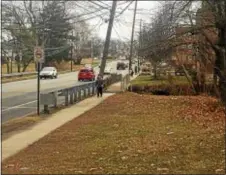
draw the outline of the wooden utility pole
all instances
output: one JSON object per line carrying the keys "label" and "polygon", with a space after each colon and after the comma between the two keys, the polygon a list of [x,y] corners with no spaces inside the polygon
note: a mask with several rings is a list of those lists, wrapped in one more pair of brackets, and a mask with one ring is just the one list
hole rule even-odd
{"label": "wooden utility pole", "polygon": [[133,43],[134,33],[135,21],[136,17],[137,5],[137,0],[135,2],[135,6],[133,20],[132,32],[131,39],[130,51],[129,60],[129,72],[130,72],[132,65],[132,61],[133,47]]}
{"label": "wooden utility pole", "polygon": [[106,37],[104,48],[103,55],[100,68],[100,75],[103,75],[106,63],[106,61],[108,54],[109,47],[111,35],[111,33],[113,25],[114,18],[116,9],[117,1],[113,1],[112,6],[111,12],[110,15],[109,23]]}
{"label": "wooden utility pole", "polygon": [[140,50],[142,46],[142,19],[140,19],[140,30],[139,34],[140,32],[139,36],[140,34],[139,39],[139,44],[138,57],[138,68],[140,71],[140,67],[141,57]]}

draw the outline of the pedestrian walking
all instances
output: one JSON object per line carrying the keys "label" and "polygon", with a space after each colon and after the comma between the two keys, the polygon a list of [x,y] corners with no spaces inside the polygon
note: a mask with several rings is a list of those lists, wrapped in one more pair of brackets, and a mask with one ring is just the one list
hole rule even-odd
{"label": "pedestrian walking", "polygon": [[139,73],[138,72],[138,68],[139,67],[135,66],[135,74]]}
{"label": "pedestrian walking", "polygon": [[134,72],[133,71],[131,68],[131,76],[133,77]]}
{"label": "pedestrian walking", "polygon": [[100,97],[98,96],[102,97],[103,92],[103,88],[104,84],[103,79],[101,75],[98,75],[96,82],[97,93],[97,97]]}

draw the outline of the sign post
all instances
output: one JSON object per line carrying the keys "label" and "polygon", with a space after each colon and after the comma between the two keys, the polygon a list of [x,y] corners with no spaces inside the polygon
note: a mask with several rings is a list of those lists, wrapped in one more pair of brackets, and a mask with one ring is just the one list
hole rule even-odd
{"label": "sign post", "polygon": [[34,50],[34,60],[37,64],[37,73],[38,71],[37,78],[37,115],[40,115],[40,63],[44,61],[44,53],[43,48],[39,47],[35,47]]}

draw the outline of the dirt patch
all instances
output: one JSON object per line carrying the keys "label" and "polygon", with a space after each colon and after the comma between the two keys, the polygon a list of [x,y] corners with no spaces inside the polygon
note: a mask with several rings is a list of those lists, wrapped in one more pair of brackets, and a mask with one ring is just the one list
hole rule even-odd
{"label": "dirt patch", "polygon": [[[53,114],[67,107],[63,105],[60,105],[56,108],[50,108],[49,110],[49,114],[47,114],[41,113],[40,116],[33,114],[26,116],[10,120],[4,123],[2,123],[2,133],[1,131],[2,136],[2,140],[5,140],[14,135],[14,134],[18,134],[20,132],[24,132],[22,131],[28,130],[37,124],[46,119],[47,119],[53,115],[51,114]],[[69,104],[68,108],[70,106]]]}
{"label": "dirt patch", "polygon": [[18,119],[14,119],[9,121],[2,124],[2,140],[4,140],[15,134],[19,132],[21,132],[28,128],[33,126],[44,119],[44,118],[39,116],[33,115],[34,116],[23,117]]}
{"label": "dirt patch", "polygon": [[125,93],[112,96],[96,107],[64,125],[46,136],[14,156],[4,161],[2,165],[2,172],[9,174],[85,174],[135,174],[160,174],[164,173],[171,174],[220,174],[224,173],[225,167],[225,142],[224,138],[225,116],[223,108],[216,99],[204,96],[189,97],[179,96],[175,97],[143,95],[132,93]]}

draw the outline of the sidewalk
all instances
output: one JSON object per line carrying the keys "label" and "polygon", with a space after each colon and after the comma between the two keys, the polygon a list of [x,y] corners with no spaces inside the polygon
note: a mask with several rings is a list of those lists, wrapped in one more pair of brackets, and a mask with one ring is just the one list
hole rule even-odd
{"label": "sidewalk", "polygon": [[[112,93],[116,91],[121,91],[121,82],[119,82],[112,85],[107,89],[107,93],[104,93],[102,98],[97,98],[96,96],[88,98],[68,108],[62,110],[54,114],[46,120],[39,123],[30,129],[31,130],[26,130],[11,137],[7,139],[2,142],[2,161],[11,156],[15,154],[28,146],[33,143],[37,141],[43,137],[61,126],[79,116],[87,111],[88,111],[102,102],[109,97],[115,94],[116,93]],[[139,74],[132,76],[131,80],[135,79]]]}
{"label": "sidewalk", "polygon": [[[120,82],[113,84],[107,88],[106,93],[118,93],[122,92],[121,86],[121,82]],[[130,81],[131,81],[138,77],[139,76],[139,72],[138,74],[133,76],[134,77],[130,77]]]}
{"label": "sidewalk", "polygon": [[48,119],[40,123],[39,123],[29,130],[27,130],[18,134],[14,135],[8,139],[2,142],[2,161],[11,156],[15,154],[26,147],[40,139],[54,130],[58,128],[68,122],[77,117],[96,106],[112,95],[114,95],[114,93],[104,93],[102,98],[98,98],[95,96],[84,100],[68,108],[62,110],[54,114]]}

